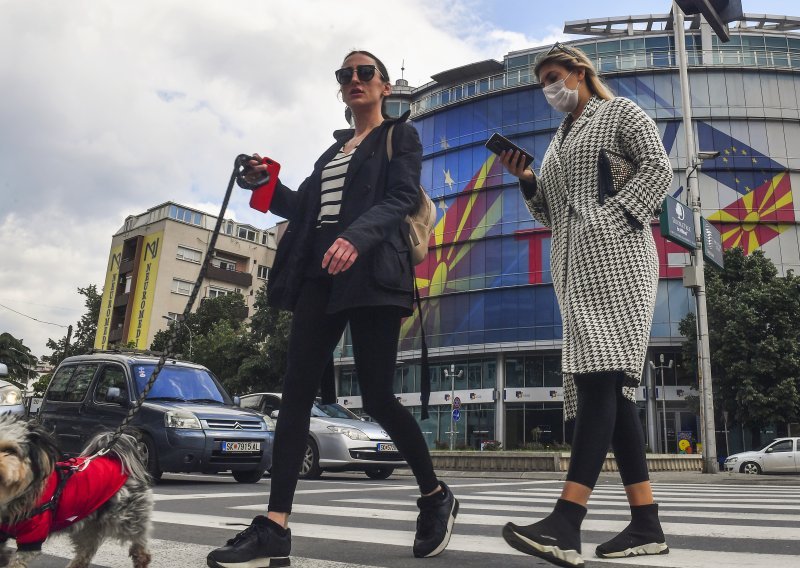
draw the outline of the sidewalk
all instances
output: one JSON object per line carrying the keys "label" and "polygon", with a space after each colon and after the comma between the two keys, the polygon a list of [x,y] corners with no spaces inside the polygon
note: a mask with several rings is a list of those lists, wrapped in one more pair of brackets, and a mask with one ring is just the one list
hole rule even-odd
{"label": "sidewalk", "polygon": [[[707,474],[691,471],[663,471],[650,473],[651,482],[657,483],[715,484],[742,485],[794,485],[800,487],[800,475],[753,475],[723,472],[715,474]],[[471,478],[498,479],[541,480],[564,481],[566,477],[566,472],[541,472],[459,471],[437,470],[437,477],[453,479],[466,479]],[[620,483],[619,474],[615,472],[602,472],[598,480],[598,484]],[[400,468],[395,470],[394,476],[412,476],[410,469]]]}

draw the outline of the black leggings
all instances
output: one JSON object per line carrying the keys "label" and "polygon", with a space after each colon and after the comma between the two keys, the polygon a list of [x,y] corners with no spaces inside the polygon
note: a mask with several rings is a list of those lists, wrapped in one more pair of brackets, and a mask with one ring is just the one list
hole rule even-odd
{"label": "black leggings", "polygon": [[635,403],[624,397],[622,391],[624,375],[620,372],[601,372],[573,375],[577,389],[578,403],[569,470],[566,479],[594,489],[610,444],[612,446],[622,480],[625,486],[649,480],[645,451],[645,444],[638,410]]}
{"label": "black leggings", "polygon": [[399,308],[388,306],[356,308],[335,314],[325,314],[331,290],[331,280],[327,278],[315,278],[304,281],[293,316],[288,349],[288,363],[274,443],[269,511],[290,513],[300,468],[308,438],[310,417],[309,412],[318,390],[323,372],[348,322],[352,336],[355,364],[365,411],[385,429],[412,470],[422,493],[428,493],[439,487],[427,446],[417,421],[397,400],[393,391],[393,384],[401,319]]}

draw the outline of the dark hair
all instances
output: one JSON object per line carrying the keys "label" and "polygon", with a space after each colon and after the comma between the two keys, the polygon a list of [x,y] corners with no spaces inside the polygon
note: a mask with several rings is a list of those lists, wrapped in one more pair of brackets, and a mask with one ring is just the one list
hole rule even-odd
{"label": "dark hair", "polygon": [[[381,60],[373,54],[364,50],[351,50],[343,59],[343,61],[355,54],[360,54],[373,59],[374,62],[385,83],[391,83],[387,68]],[[384,118],[390,118],[386,111],[386,102],[384,97],[381,107],[381,112]],[[352,113],[349,108],[345,112],[346,119],[350,122],[348,115],[352,117]]]}

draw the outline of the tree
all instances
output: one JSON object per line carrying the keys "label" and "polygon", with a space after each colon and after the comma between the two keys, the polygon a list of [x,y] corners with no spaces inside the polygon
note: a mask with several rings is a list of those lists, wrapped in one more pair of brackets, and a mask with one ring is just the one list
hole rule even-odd
{"label": "tree", "polygon": [[0,336],[0,361],[7,365],[9,373],[7,380],[24,390],[29,377],[35,378],[36,374],[35,369],[37,358],[31,353],[30,349],[8,332],[3,332]]}
{"label": "tree", "polygon": [[94,345],[102,299],[102,295],[98,293],[96,285],[91,284],[86,287],[77,289],[78,293],[85,297],[86,311],[77,324],[74,339],[68,331],[66,336],[56,340],[49,338],[46,345],[52,351],[51,355],[42,358],[55,367],[66,357],[86,353],[92,349]]}
{"label": "tree", "polygon": [[214,324],[210,331],[195,338],[194,345],[194,361],[210,369],[232,394],[242,394],[242,386],[239,381],[239,370],[246,358],[253,357],[256,353],[257,349],[250,339],[249,334],[242,325],[235,329],[229,320],[223,319]]}
{"label": "tree", "polygon": [[[790,271],[782,278],[774,265],[760,250],[748,256],[738,247],[725,252],[725,270],[707,270],[706,275],[711,363],[715,395],[715,406],[729,412],[735,422],[752,430],[754,445],[759,443],[759,432],[767,424],[796,422],[800,416],[800,279]],[[685,362],[696,369],[696,331],[694,315],[690,314],[681,323],[681,331],[687,338],[684,347]]]}
{"label": "tree", "polygon": [[288,341],[291,328],[292,313],[277,309],[268,305],[267,286],[262,286],[257,292],[254,305],[255,313],[251,321],[251,333],[254,339],[260,346],[258,361],[247,361],[249,367],[242,370],[252,369],[253,376],[250,381],[255,390],[280,390],[282,386],[287,364]]}

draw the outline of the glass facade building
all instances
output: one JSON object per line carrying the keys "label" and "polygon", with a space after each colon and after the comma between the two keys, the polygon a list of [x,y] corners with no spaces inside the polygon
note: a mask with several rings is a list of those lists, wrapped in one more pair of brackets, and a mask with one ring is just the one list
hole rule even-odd
{"label": "glass facade building", "polygon": [[[420,326],[424,326],[431,357],[431,418],[421,423],[431,447],[457,446],[479,448],[485,440],[499,440],[508,449],[570,440],[569,424],[563,423],[563,394],[560,370],[561,320],[549,270],[550,231],[531,219],[515,181],[483,145],[497,131],[533,153],[536,168],[563,116],[548,105],[532,69],[536,56],[550,46],[509,53],[500,61],[479,62],[435,75],[432,83],[408,91],[413,121],[423,144],[422,184],[437,204],[438,216],[430,253],[416,272],[423,310],[403,322],[395,386],[398,399],[418,414],[420,382]],[[786,30],[799,26],[797,18],[775,18],[759,24],[746,15],[727,44],[720,44],[705,23],[687,31],[691,98],[698,149],[720,151],[719,157],[703,162],[699,179],[703,215],[721,231],[724,248],[740,246],[748,253],[761,248],[782,272],[800,269],[800,249],[793,196],[800,183],[800,35]],[[569,43],[585,50],[614,94],[632,99],[656,121],[675,173],[670,194],[684,202],[687,159],[681,109],[681,95],[672,32],[658,28],[659,18],[650,15],[651,25],[639,30],[626,17],[592,37]],[[653,373],[646,365],[638,395],[648,443],[653,451],[677,452],[680,439],[698,440],[698,421],[685,399],[696,379],[682,370],[678,324],[694,307],[694,298],[682,282],[682,269],[689,261],[685,249],[662,238],[655,218],[652,225],[660,260],[660,279],[648,360],[674,360],[673,367]],[[361,406],[348,334],[337,357],[338,401],[357,411]],[[587,32],[589,22],[572,22],[565,29]],[[452,420],[452,397],[459,398],[458,421]]]}

